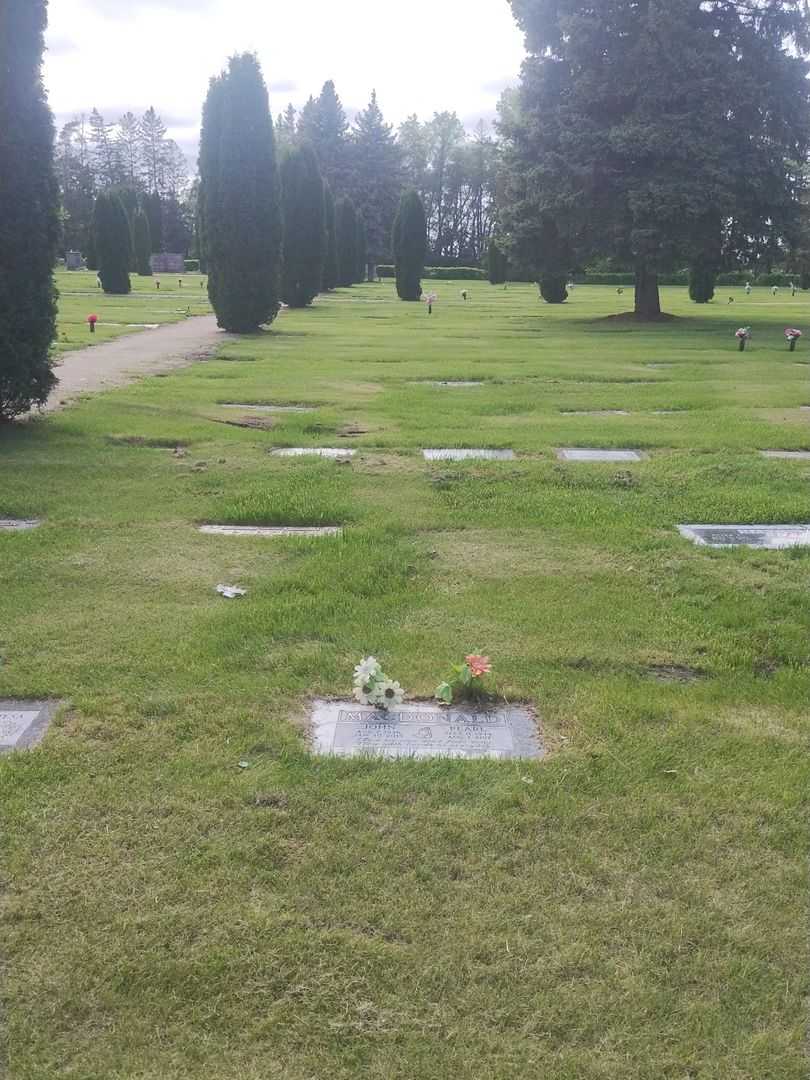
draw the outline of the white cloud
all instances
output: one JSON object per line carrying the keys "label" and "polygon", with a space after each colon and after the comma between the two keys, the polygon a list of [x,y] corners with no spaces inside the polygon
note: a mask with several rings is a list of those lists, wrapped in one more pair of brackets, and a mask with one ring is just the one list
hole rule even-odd
{"label": "white cloud", "polygon": [[61,0],[51,4],[45,74],[52,108],[60,117],[97,108],[111,120],[127,109],[140,112],[152,105],[169,121],[171,134],[187,146],[193,143],[209,78],[220,71],[232,53],[245,50],[258,52],[269,88],[273,113],[281,111],[291,99],[298,107],[331,77],[349,113],[364,105],[374,87],[387,120],[396,124],[413,112],[427,119],[434,111],[455,110],[469,125],[492,116],[501,87],[516,79],[523,55],[522,40],[506,0],[443,0],[406,11],[383,0],[352,0],[346,5],[330,0],[302,0],[296,5],[280,5],[274,0],[104,0]]}

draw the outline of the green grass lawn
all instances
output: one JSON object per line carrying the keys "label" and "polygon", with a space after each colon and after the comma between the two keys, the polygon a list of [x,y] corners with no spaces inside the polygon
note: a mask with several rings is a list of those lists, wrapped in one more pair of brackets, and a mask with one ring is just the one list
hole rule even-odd
{"label": "green grass lawn", "polygon": [[[546,1080],[805,1080],[806,1052],[810,635],[810,552],[698,549],[677,534],[676,523],[810,522],[810,462],[761,459],[757,449],[810,449],[810,339],[789,354],[782,328],[810,325],[808,298],[724,288],[713,306],[692,306],[681,288],[663,290],[664,306],[680,320],[650,327],[600,319],[628,305],[612,288],[579,287],[563,308],[538,303],[534,287],[438,282],[435,312],[394,300],[390,283],[333,292],[306,312],[284,312],[270,331],[227,344],[217,359],[96,397],[47,419],[0,430],[0,516],[42,516],[40,530],[0,536],[0,697],[57,697],[66,704],[40,748],[0,759],[3,861],[2,994],[9,1075],[16,1080],[355,1080]],[[536,703],[549,753],[543,762],[385,762],[310,758],[303,735],[309,697],[349,692],[353,664],[370,652],[415,696],[429,696],[447,666],[471,650],[490,654],[501,694]],[[199,534],[201,522],[344,524],[343,539],[233,539]],[[558,463],[554,447],[639,447],[649,454],[639,465]],[[423,462],[420,447],[513,447],[514,462]],[[314,413],[256,414],[273,426],[249,429],[225,403],[314,404]],[[352,464],[270,456],[276,446],[356,447]],[[169,297],[138,296],[123,303],[155,322]],[[69,326],[95,298],[63,293]],[[739,355],[732,331],[745,322],[755,328],[751,350]],[[483,380],[481,388],[435,389],[433,379]],[[219,581],[248,588],[240,602],[216,596]],[[627,409],[629,416],[568,415],[564,412]]]}
{"label": "green grass lawn", "polygon": [[[58,350],[63,351],[100,343],[134,330],[133,324],[160,324],[174,322],[184,317],[187,309],[193,314],[208,314],[211,310],[205,287],[206,278],[198,274],[156,274],[152,278],[131,274],[132,293],[124,296],[105,295],[98,286],[96,273],[87,271],[61,271],[56,274],[56,284],[60,295],[58,329],[56,344]],[[87,318],[91,313],[100,317],[94,334],[90,335]],[[161,286],[160,291],[155,284],[159,281]]]}

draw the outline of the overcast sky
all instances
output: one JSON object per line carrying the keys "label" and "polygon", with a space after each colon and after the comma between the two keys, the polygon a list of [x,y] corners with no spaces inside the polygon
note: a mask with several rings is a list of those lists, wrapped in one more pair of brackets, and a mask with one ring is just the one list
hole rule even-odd
{"label": "overcast sky", "polygon": [[434,0],[420,4],[403,4],[387,0],[75,0],[51,0],[45,76],[57,124],[96,106],[110,122],[129,109],[140,113],[153,104],[169,126],[171,135],[188,151],[196,147],[202,103],[210,76],[220,71],[230,53],[246,50],[258,52],[270,93],[274,116],[291,101],[298,107],[331,77],[349,115],[365,105],[373,87],[388,122],[397,123],[415,111],[424,120],[438,110],[455,110],[470,128],[481,118],[491,120],[501,89],[515,83],[523,55],[522,38],[515,24],[507,0]]}

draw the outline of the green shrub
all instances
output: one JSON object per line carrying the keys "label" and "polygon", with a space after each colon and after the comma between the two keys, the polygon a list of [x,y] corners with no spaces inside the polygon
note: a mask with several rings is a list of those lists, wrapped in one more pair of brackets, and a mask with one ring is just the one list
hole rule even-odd
{"label": "green shrub", "polygon": [[[487,272],[481,268],[456,266],[452,267],[444,266],[440,267],[424,267],[423,278],[437,280],[487,280]],[[376,267],[377,278],[394,278],[396,274],[396,269],[393,265],[381,264]]]}
{"label": "green shrub", "polygon": [[558,304],[565,302],[568,298],[567,283],[567,276],[558,274],[547,273],[542,275],[540,283],[540,292],[542,297],[547,303]]}
{"label": "green shrub", "polygon": [[713,268],[700,264],[691,268],[689,278],[689,296],[695,303],[707,303],[714,298],[716,273]]}

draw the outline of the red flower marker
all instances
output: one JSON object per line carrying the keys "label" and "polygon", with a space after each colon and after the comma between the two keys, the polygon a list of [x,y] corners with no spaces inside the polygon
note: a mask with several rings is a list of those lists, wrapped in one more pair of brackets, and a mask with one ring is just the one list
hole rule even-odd
{"label": "red flower marker", "polygon": [[95,314],[90,314],[87,318],[87,323],[89,324],[90,332],[93,333],[95,332],[95,325],[98,320],[98,316]]}

